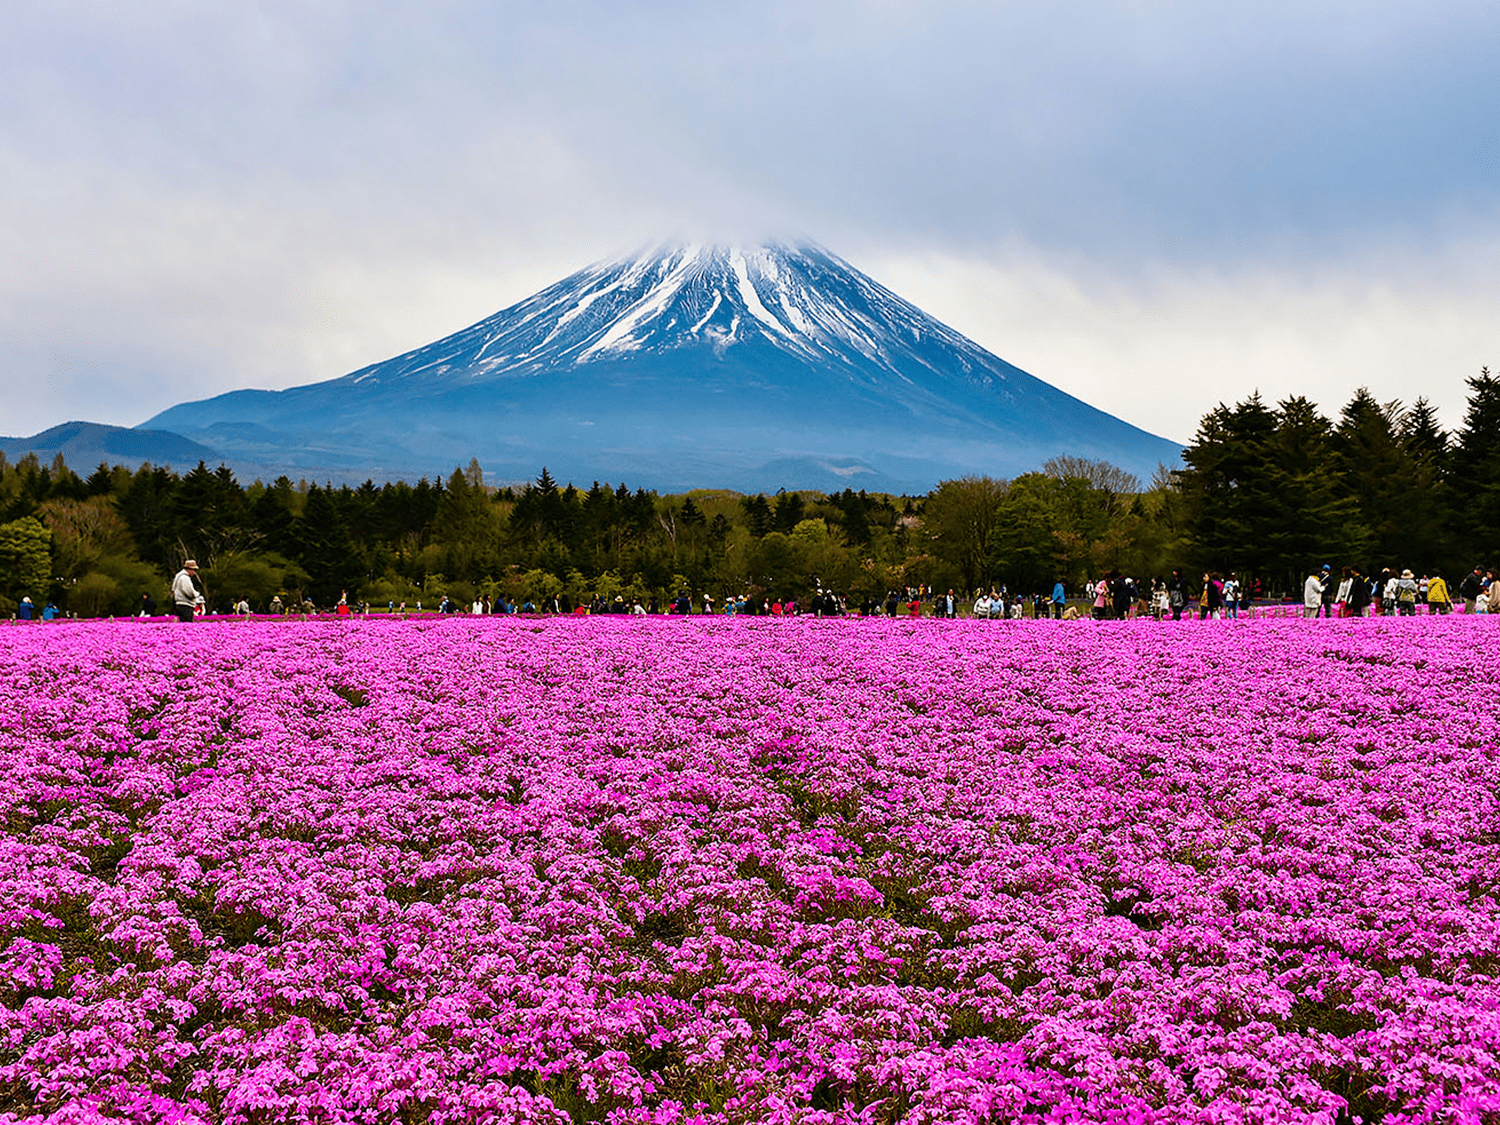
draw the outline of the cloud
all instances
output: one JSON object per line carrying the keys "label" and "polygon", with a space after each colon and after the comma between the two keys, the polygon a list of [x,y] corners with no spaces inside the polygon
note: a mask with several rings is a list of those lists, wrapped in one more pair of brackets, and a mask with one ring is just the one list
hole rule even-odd
{"label": "cloud", "polygon": [[958,259],[941,254],[893,257],[864,263],[892,287],[997,354],[1093,405],[1174,440],[1189,441],[1204,413],[1218,402],[1235,403],[1258,391],[1271,404],[1292,395],[1306,395],[1333,418],[1358,387],[1367,386],[1381,401],[1426,399],[1437,407],[1444,426],[1460,427],[1468,389],[1463,382],[1491,358],[1497,341],[1492,310],[1500,303],[1500,228],[1487,239],[1434,249],[1390,246],[1354,259],[1309,265],[1284,261],[1228,267],[1149,266],[1125,275],[1072,256],[1064,259],[1019,245],[992,259]]}
{"label": "cloud", "polygon": [[[1099,371],[1098,404],[1177,435],[1251,372],[1330,364],[1306,378],[1336,384],[1401,364],[1466,373],[1483,361],[1471,310],[1494,297],[1486,279],[1496,207],[1489,108],[1500,98],[1494,67],[1500,15],[1483,3],[1220,7],[1177,3],[982,3],[833,0],[826,4],[604,3],[284,3],[207,7],[169,0],[118,5],[37,1],[10,13],[0,55],[0,119],[0,372],[0,432],[30,432],[74,415],[131,424],[174,402],[242,386],[283,386],[335,376],[470,323],[584,263],[677,230],[716,235],[809,234],[857,263],[890,263],[883,279],[1014,361],[1089,398]],[[1447,274],[1456,245],[1477,244],[1462,286]],[[1118,380],[1140,374],[1162,384],[1121,396]],[[1003,309],[1026,310],[1004,333],[990,328]]]}

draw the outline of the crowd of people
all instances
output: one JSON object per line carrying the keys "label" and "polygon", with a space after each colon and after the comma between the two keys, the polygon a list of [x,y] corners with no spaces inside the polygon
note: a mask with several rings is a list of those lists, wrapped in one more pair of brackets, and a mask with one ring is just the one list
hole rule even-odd
{"label": "crowd of people", "polygon": [[[976,590],[971,599],[926,585],[889,589],[885,597],[844,595],[819,587],[806,601],[756,594],[694,595],[685,590],[664,601],[656,597],[595,594],[575,602],[557,593],[539,599],[479,596],[464,605],[442,594],[433,610],[442,615],[657,615],[922,617],[991,619],[1056,618],[1126,619],[1147,616],[1157,620],[1233,618],[1268,599],[1259,580],[1242,581],[1236,573],[1204,572],[1199,582],[1190,584],[1179,569],[1166,579],[1152,578],[1147,586],[1115,570],[1084,584],[1080,598],[1070,598],[1062,580],[1055,582],[1050,593],[1014,594],[1002,584]],[[1476,566],[1452,590],[1438,570],[1417,576],[1409,569],[1366,575],[1356,566],[1344,566],[1336,577],[1330,564],[1308,573],[1302,587],[1301,612],[1306,618],[1455,613],[1500,613],[1500,591],[1494,570]],[[212,612],[197,583],[197,562],[188,558],[172,581],[170,614],[185,622]],[[273,597],[266,610],[272,616],[330,612],[337,616],[365,616],[372,608],[364,601],[351,601],[345,591],[334,605],[321,610],[310,599]],[[28,596],[19,603],[18,620],[51,620],[60,615],[52,602],[39,612]],[[401,617],[428,612],[419,599],[411,606],[391,600],[385,612]],[[253,609],[243,596],[217,612],[247,617]],[[150,618],[159,614],[156,600],[143,592],[139,616]]]}
{"label": "crowd of people", "polygon": [[[1303,608],[1305,617],[1336,616],[1416,615],[1421,607],[1434,614],[1450,614],[1455,608],[1453,593],[1438,569],[1417,577],[1410,568],[1397,573],[1392,568],[1383,568],[1378,575],[1365,575],[1356,567],[1344,567],[1339,578],[1335,580],[1330,566],[1325,564],[1319,572],[1309,574],[1304,583]],[[1466,613],[1500,612],[1500,597],[1491,598],[1491,590],[1500,596],[1500,587],[1494,587],[1495,571],[1477,565],[1459,581],[1457,592]]]}

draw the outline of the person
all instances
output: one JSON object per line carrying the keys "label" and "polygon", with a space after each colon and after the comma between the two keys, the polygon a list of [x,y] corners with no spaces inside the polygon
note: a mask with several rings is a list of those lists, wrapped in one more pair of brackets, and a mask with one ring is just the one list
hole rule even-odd
{"label": "person", "polygon": [[1186,606],[1187,600],[1185,586],[1180,569],[1174,569],[1167,585],[1168,599],[1174,621],[1179,621]]}
{"label": "person", "polygon": [[1463,598],[1465,606],[1465,612],[1471,614],[1476,612],[1476,601],[1483,588],[1483,572],[1480,566],[1476,565],[1471,572],[1464,577],[1459,586],[1459,594]]}
{"label": "person", "polygon": [[1199,620],[1222,617],[1223,589],[1216,572],[1206,572],[1203,576],[1203,591],[1200,599]]}
{"label": "person", "polygon": [[59,609],[53,601],[49,599],[43,609],[41,619],[44,622],[49,622],[55,620],[59,615]]}
{"label": "person", "polygon": [[1350,615],[1356,617],[1367,616],[1371,600],[1370,584],[1363,576],[1357,567],[1350,567],[1350,574],[1351,584],[1349,594],[1349,602],[1348,606]]}
{"label": "person", "polygon": [[973,606],[972,612],[975,619],[985,619],[989,618],[990,600],[988,594],[981,589]]}
{"label": "person", "polygon": [[1336,591],[1336,585],[1333,580],[1330,564],[1324,564],[1321,569],[1320,580],[1322,586],[1320,611],[1322,616],[1330,618],[1334,616],[1333,603]]}
{"label": "person", "polygon": [[1350,604],[1354,582],[1353,577],[1353,568],[1349,566],[1343,566],[1341,574],[1341,579],[1334,599],[1337,615],[1342,618],[1350,615]]}
{"label": "person", "polygon": [[1405,568],[1396,583],[1396,600],[1400,616],[1414,616],[1416,612],[1416,606],[1419,590],[1413,571]]}
{"label": "person", "polygon": [[157,610],[157,604],[154,598],[147,592],[143,592],[140,617],[155,617]]}
{"label": "person", "polygon": [[1235,572],[1231,572],[1222,585],[1222,597],[1225,617],[1231,619],[1237,619],[1239,607],[1240,593],[1240,586]]}
{"label": "person", "polygon": [[17,610],[17,616],[19,620],[25,621],[29,621],[33,619],[34,608],[33,603],[29,596],[23,596]]}
{"label": "person", "polygon": [[1445,615],[1451,613],[1452,608],[1451,597],[1445,582],[1439,570],[1434,569],[1429,578],[1427,594],[1427,600],[1430,614],[1438,614]]}
{"label": "person", "polygon": [[1052,612],[1055,619],[1061,620],[1066,604],[1066,593],[1063,581],[1059,578],[1055,583],[1052,592],[1051,598]]}
{"label": "person", "polygon": [[1387,616],[1396,614],[1398,584],[1400,580],[1390,568],[1384,568],[1382,572],[1381,605],[1382,613]]}
{"label": "person", "polygon": [[195,559],[187,559],[180,570],[174,577],[172,585],[172,594],[174,613],[180,623],[192,623],[195,605],[203,600],[202,595],[194,584],[199,569]]}
{"label": "person", "polygon": [[1309,574],[1304,584],[1304,597],[1303,601],[1304,617],[1310,619],[1316,617],[1321,609],[1324,586],[1320,576],[1321,572],[1315,572]]}
{"label": "person", "polygon": [[950,619],[957,617],[957,611],[958,601],[952,588],[949,588],[944,599],[944,609],[943,616]]}
{"label": "person", "polygon": [[247,599],[242,596],[240,600],[236,603],[235,610],[236,614],[243,617],[247,617],[251,614],[251,609]]}
{"label": "person", "polygon": [[1152,615],[1155,620],[1161,621],[1171,609],[1170,597],[1166,583],[1157,578],[1152,578]]}
{"label": "person", "polygon": [[1092,615],[1095,620],[1103,620],[1106,616],[1110,595],[1108,579],[1101,577],[1093,589],[1094,596],[1092,611]]}

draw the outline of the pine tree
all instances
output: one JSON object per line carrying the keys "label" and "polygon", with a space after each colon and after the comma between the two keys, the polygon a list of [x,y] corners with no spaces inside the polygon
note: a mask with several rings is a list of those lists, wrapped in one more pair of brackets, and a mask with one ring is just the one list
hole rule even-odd
{"label": "pine tree", "polygon": [[364,576],[362,562],[358,557],[344,521],[330,490],[313,485],[308,490],[305,511],[293,528],[294,556],[306,571],[310,580],[308,593],[319,606],[332,606],[345,591],[352,597]]}
{"label": "pine tree", "polygon": [[748,524],[751,535],[757,538],[762,537],[775,527],[769,503],[763,494],[756,494],[752,496],[742,497],[740,503]]}
{"label": "pine tree", "polygon": [[1356,517],[1373,563],[1381,565],[1418,565],[1411,560],[1413,543],[1407,529],[1414,487],[1413,464],[1398,430],[1404,414],[1399,401],[1381,405],[1366,388],[1360,388],[1343,410],[1338,425],[1332,435],[1333,460],[1347,496],[1354,501]]}
{"label": "pine tree", "polygon": [[1295,396],[1278,404],[1276,430],[1268,445],[1266,482],[1269,496],[1276,499],[1277,519],[1265,530],[1265,543],[1273,569],[1289,588],[1301,573],[1322,563],[1333,565],[1358,558],[1367,545],[1368,533],[1358,522],[1356,503],[1344,485],[1334,457],[1330,423],[1306,397]]}
{"label": "pine tree", "polygon": [[1449,438],[1438,424],[1435,411],[1425,398],[1418,398],[1401,420],[1399,437],[1406,454],[1411,482],[1406,509],[1405,524],[1412,566],[1429,572],[1450,562],[1454,547],[1452,501],[1446,477],[1449,457]]}
{"label": "pine tree", "polygon": [[1478,376],[1466,380],[1470,390],[1463,426],[1450,456],[1448,479],[1451,488],[1456,521],[1461,531],[1461,545],[1472,555],[1493,549],[1500,536],[1500,382],[1485,366]]}
{"label": "pine tree", "polygon": [[1265,405],[1258,392],[1231,409],[1221,404],[1203,418],[1198,434],[1182,455],[1187,468],[1177,473],[1185,528],[1195,560],[1205,568],[1234,569],[1241,573],[1267,576],[1278,567],[1278,561],[1268,548],[1266,537],[1280,521],[1283,507],[1270,485],[1270,447],[1278,426],[1277,414]]}

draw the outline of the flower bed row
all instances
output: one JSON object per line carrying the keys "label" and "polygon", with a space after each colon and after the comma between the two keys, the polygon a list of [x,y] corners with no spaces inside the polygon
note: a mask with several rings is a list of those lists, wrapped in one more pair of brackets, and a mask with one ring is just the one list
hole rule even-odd
{"label": "flower bed row", "polygon": [[5,632],[0,653],[0,1120],[174,1122],[863,1121],[1493,1121],[1500,1112],[1500,631],[1460,617],[1163,630],[1141,621],[999,630],[975,622],[691,620],[671,629],[629,618],[153,626],[93,622]]}

